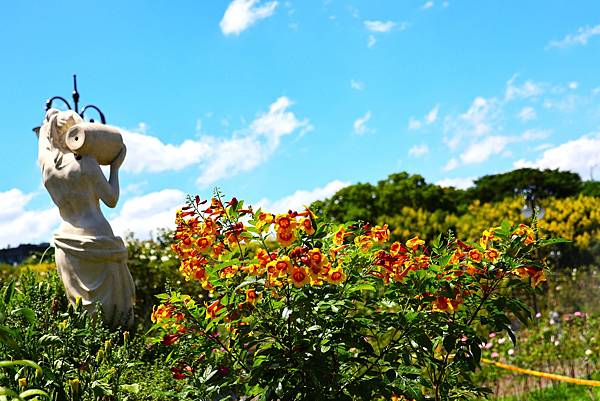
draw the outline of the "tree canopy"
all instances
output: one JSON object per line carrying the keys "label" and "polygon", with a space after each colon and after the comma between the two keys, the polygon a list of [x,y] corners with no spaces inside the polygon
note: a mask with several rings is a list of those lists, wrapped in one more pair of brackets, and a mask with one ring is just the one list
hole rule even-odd
{"label": "tree canopy", "polygon": [[320,211],[335,221],[361,220],[373,222],[379,221],[382,216],[395,216],[400,214],[403,208],[421,209],[428,212],[443,211],[459,215],[466,213],[469,205],[476,201],[483,203],[496,202],[522,195],[527,190],[540,200],[548,197],[563,198],[580,194],[591,196],[600,196],[600,185],[596,182],[583,182],[578,174],[551,169],[541,170],[529,168],[522,168],[504,173],[484,176],[474,181],[474,186],[465,190],[443,187],[428,182],[420,175],[414,175],[404,172],[391,174],[386,179],[378,181],[376,185],[368,183],[360,183],[343,188],[330,198],[313,204],[313,208]]}

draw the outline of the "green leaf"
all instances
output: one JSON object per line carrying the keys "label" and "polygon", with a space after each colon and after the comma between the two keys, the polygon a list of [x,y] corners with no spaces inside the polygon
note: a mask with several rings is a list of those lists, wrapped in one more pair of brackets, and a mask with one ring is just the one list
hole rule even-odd
{"label": "green leaf", "polygon": [[14,293],[15,284],[15,280],[11,280],[5,289],[3,297],[3,304],[7,306],[10,302]]}
{"label": "green leaf", "polygon": [[373,285],[369,284],[361,284],[359,285],[353,286],[348,289],[347,291],[350,293],[351,293],[359,291],[376,291],[376,289]]}
{"label": "green leaf", "polygon": [[133,383],[135,384],[124,384],[120,385],[120,389],[125,392],[127,393],[134,394],[138,394],[140,391],[141,386],[137,383]]}
{"label": "green leaf", "polygon": [[20,314],[22,316],[33,326],[36,322],[36,315],[34,311],[32,309],[28,308],[18,308],[20,309],[16,309],[11,312],[12,315],[16,315]]}
{"label": "green leaf", "polygon": [[7,326],[0,326],[0,343],[2,343],[6,345],[16,351],[19,351],[19,347],[13,337],[17,334]]}
{"label": "green leaf", "polygon": [[0,395],[5,396],[16,397],[13,399],[15,399],[20,401],[24,399],[18,394],[12,390],[4,387],[0,387]]}
{"label": "green leaf", "polygon": [[538,241],[539,246],[542,247],[554,245],[564,243],[571,243],[572,241],[562,238],[552,238],[548,239],[543,239]]}
{"label": "green leaf", "polygon": [[29,397],[36,396],[42,396],[49,397],[48,393],[42,390],[38,389],[28,389],[30,390],[23,391],[20,395],[21,398],[25,399]]}
{"label": "green leaf", "polygon": [[30,360],[14,360],[12,361],[0,361],[0,368],[10,367],[21,366],[26,366],[34,369],[39,372],[43,371],[42,370],[40,366],[34,362]]}
{"label": "green leaf", "polygon": [[456,343],[456,337],[452,336],[446,336],[443,340],[443,345],[445,350],[449,353],[453,351]]}

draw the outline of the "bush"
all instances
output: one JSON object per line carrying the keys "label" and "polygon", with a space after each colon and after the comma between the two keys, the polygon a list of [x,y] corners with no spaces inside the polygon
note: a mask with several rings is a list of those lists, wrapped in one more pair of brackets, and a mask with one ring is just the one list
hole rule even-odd
{"label": "bush", "polygon": [[524,225],[512,226],[508,223],[485,231],[478,241],[467,244],[452,237],[436,239],[428,246],[416,236],[405,243],[390,243],[387,225],[375,226],[353,222],[335,226],[322,221],[309,210],[276,215],[247,208],[235,198],[224,205],[218,192],[209,204],[198,197],[188,199],[187,205],[178,213],[174,249],[180,258],[180,269],[188,279],[200,282],[209,296],[174,292],[160,296],[162,302],[153,312],[154,329],[161,346],[170,350],[174,378],[185,382],[190,393],[210,399],[231,399],[242,395],[267,400],[370,400],[396,398],[451,400],[484,394],[486,390],[473,384],[471,375],[479,366],[481,334],[505,331],[512,337],[510,325],[512,315],[526,323],[530,314],[527,306],[507,293],[508,289],[519,288],[527,292],[544,280],[544,265],[536,257],[539,248],[557,241],[538,240],[533,228]]}

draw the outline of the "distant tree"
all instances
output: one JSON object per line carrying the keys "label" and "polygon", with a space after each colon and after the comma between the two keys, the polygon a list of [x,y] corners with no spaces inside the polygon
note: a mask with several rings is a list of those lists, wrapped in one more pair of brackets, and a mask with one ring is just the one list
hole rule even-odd
{"label": "distant tree", "polygon": [[510,172],[499,174],[483,176],[475,181],[475,186],[467,190],[469,201],[479,200],[483,203],[501,201],[508,197],[512,197],[521,193],[525,190],[531,190],[534,195],[538,198],[552,197],[561,198],[577,195],[581,190],[582,184],[580,176],[576,173],[548,169],[542,170],[527,168],[521,168]]}
{"label": "distant tree", "polygon": [[600,197],[600,182],[596,181],[587,181],[582,184],[581,192],[579,192],[583,195],[588,196]]}
{"label": "distant tree", "polygon": [[381,216],[393,216],[401,213],[402,208],[408,207],[416,210],[420,209],[430,212],[441,210],[456,212],[459,205],[465,202],[465,192],[452,188],[446,188],[433,184],[427,183],[424,177],[403,172],[389,175],[387,179],[379,181],[376,186],[366,183],[361,183],[343,188],[330,198],[326,200],[313,203],[312,208],[317,211],[336,221],[362,220],[372,222],[377,222]]}
{"label": "distant tree", "polygon": [[402,214],[403,207],[426,212],[428,216],[437,211],[442,211],[459,216],[469,212],[469,207],[475,202],[482,204],[497,202],[510,198],[519,197],[527,190],[538,199],[553,197],[559,199],[582,193],[591,196],[600,196],[600,184],[595,182],[582,182],[579,174],[554,170],[541,170],[529,168],[524,168],[505,173],[485,176],[475,181],[474,187],[464,190],[443,187],[429,183],[421,175],[402,172],[389,175],[385,180],[378,181],[376,185],[361,183],[343,188],[330,198],[313,203],[312,208],[320,214],[336,221],[362,220],[376,223],[384,216],[388,218]]}
{"label": "distant tree", "polygon": [[327,217],[337,221],[354,221],[358,220],[369,221],[374,221],[380,213],[377,209],[376,197],[377,197],[376,189],[373,185],[366,183],[360,183],[343,188],[326,201],[314,203],[312,207],[316,211],[324,212]]}
{"label": "distant tree", "polygon": [[403,207],[410,207],[414,209],[421,209],[432,212],[436,210],[456,211],[458,203],[463,199],[461,191],[451,188],[444,188],[434,184],[427,183],[423,176],[417,175],[411,175],[403,171],[402,173],[392,174],[385,180],[379,181],[377,185],[377,201],[378,205],[377,209],[384,215],[391,216],[398,214]]}

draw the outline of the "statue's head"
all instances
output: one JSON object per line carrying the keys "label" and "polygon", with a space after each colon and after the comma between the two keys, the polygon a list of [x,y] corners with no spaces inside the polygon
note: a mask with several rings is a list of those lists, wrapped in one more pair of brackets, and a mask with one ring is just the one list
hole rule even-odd
{"label": "statue's head", "polygon": [[61,111],[52,108],[47,111],[44,122],[43,127],[46,131],[49,140],[53,147],[63,152],[68,152],[69,150],[66,145],[66,134],[71,127],[84,121],[78,114],[71,110]]}

